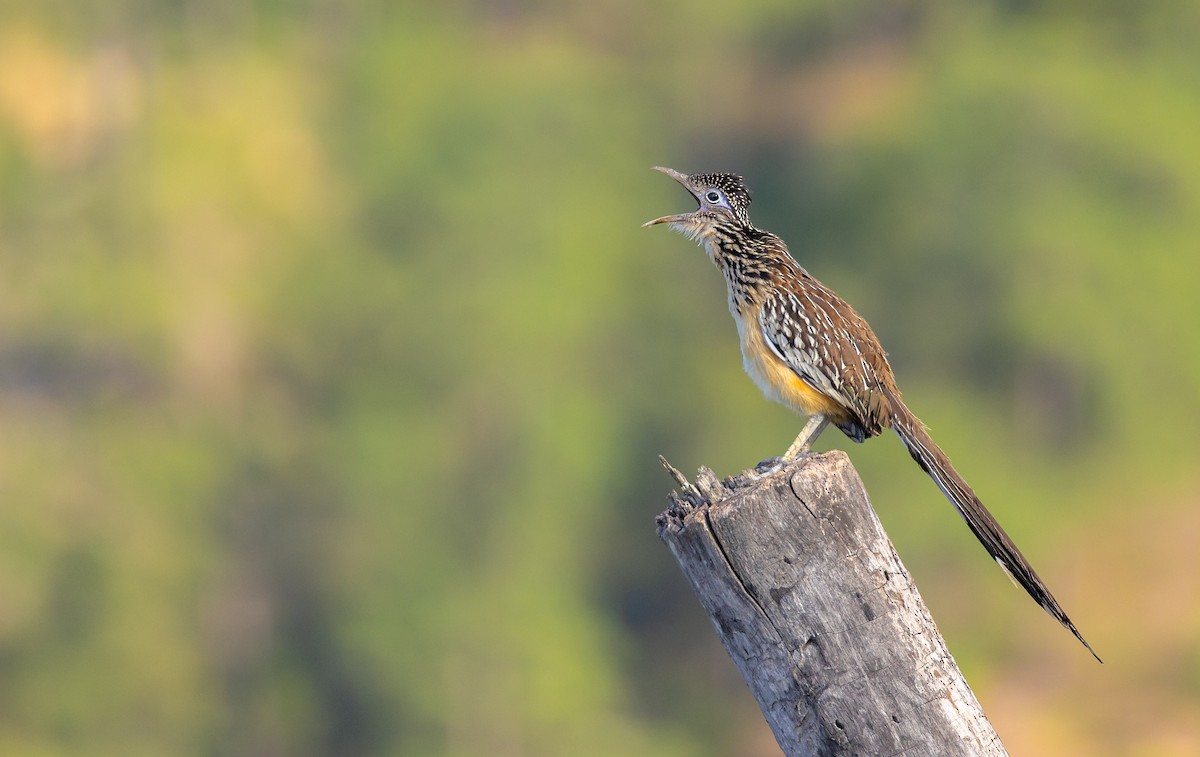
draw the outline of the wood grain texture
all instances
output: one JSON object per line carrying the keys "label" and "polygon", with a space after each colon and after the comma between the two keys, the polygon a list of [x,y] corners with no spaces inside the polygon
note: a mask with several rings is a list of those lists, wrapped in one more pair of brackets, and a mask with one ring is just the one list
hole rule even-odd
{"label": "wood grain texture", "polygon": [[946,647],[927,610],[870,505],[863,485],[844,452],[832,452],[800,459],[766,476],[747,474],[720,482],[705,468],[693,484],[667,465],[683,491],[671,495],[669,508],[659,516],[659,533],[695,590],[727,650],[753,692],[784,753],[794,755],[1005,755],[1004,749]]}

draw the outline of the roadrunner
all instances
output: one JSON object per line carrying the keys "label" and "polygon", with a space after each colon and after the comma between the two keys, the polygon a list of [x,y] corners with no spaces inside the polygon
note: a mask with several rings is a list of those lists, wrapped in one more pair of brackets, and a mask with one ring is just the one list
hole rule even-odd
{"label": "roadrunner", "polygon": [[920,467],[931,477],[999,566],[1054,618],[1066,628],[1099,660],[1033,568],[902,400],[884,351],[868,323],[846,302],[797,263],[780,237],[755,227],[748,217],[749,195],[742,177],[724,173],[686,175],[669,168],[655,167],[687,188],[699,205],[696,211],[657,218],[643,225],[666,224],[702,246],[726,278],[729,308],[737,326],[746,371],[768,397],[810,418],[784,456],[785,461],[806,454],[829,422],[859,444],[892,427]]}

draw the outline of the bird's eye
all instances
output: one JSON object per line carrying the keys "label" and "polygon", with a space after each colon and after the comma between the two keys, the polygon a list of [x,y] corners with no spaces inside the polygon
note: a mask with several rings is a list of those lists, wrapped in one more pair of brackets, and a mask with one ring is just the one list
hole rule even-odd
{"label": "bird's eye", "polygon": [[708,202],[716,204],[721,202],[722,196],[720,192],[715,190],[709,190],[705,196],[705,197]]}

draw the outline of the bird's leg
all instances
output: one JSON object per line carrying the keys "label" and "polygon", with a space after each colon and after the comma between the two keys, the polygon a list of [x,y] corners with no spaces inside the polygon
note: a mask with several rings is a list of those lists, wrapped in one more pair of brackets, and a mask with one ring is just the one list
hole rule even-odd
{"label": "bird's leg", "polygon": [[822,414],[816,414],[811,417],[795,440],[782,457],[786,460],[791,460],[808,453],[812,445],[828,424],[828,418]]}
{"label": "bird's leg", "polygon": [[762,461],[756,466],[755,471],[760,474],[769,474],[783,467],[783,465],[808,453],[813,443],[822,432],[829,422],[826,416],[818,414],[811,416],[799,435],[783,456],[770,458]]}

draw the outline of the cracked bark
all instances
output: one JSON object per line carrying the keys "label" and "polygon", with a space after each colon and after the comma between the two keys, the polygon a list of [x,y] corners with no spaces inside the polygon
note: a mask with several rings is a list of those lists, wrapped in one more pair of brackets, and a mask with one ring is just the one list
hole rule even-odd
{"label": "cracked bark", "polygon": [[668,509],[658,517],[659,535],[673,553],[758,702],[781,747],[787,755],[1002,755],[1006,752],[960,672],[868,501],[865,489],[844,452],[806,457],[764,477],[749,472],[720,483],[709,469],[702,469],[693,484],[663,460],[682,490],[670,496]]}

